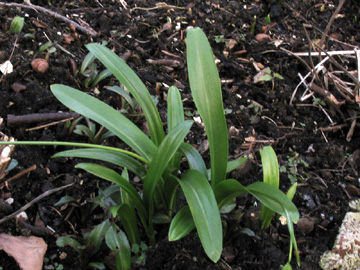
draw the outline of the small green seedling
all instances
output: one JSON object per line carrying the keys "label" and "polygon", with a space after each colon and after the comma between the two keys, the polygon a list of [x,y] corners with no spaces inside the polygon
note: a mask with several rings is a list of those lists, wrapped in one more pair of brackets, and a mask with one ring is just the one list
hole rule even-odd
{"label": "small green seedling", "polygon": [[258,81],[271,81],[272,83],[272,91],[274,90],[275,86],[275,80],[276,78],[281,80],[285,79],[278,73],[274,72],[268,68],[266,68],[261,71],[263,73],[258,79]]}
{"label": "small green seedling", "polygon": [[20,33],[23,28],[24,24],[24,18],[22,17],[16,16],[12,21],[10,27],[9,32],[16,33],[16,34]]}
{"label": "small green seedling", "polygon": [[48,61],[50,54],[54,53],[56,52],[56,48],[52,41],[48,41],[48,42],[44,44],[39,48],[38,52],[45,52],[46,50],[46,53],[45,60]]}
{"label": "small green seedling", "polygon": [[96,144],[102,144],[107,138],[115,136],[112,132],[108,131],[102,125],[98,131],[97,132],[96,125],[96,124],[87,118],[85,118],[87,125],[78,124],[76,125],[74,130],[73,131],[74,133],[79,135],[88,137],[90,142]]}
{"label": "small green seedling", "polygon": [[265,19],[265,24],[268,25],[272,22],[271,21],[270,15],[269,13]]}

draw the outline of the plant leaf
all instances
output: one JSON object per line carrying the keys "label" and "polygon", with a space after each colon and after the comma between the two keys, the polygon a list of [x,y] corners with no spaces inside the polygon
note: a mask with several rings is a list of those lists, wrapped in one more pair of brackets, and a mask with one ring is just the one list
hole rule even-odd
{"label": "plant leaf", "polygon": [[131,244],[140,244],[140,235],[137,224],[136,216],[134,210],[132,206],[126,204],[122,204],[119,208],[118,211],[118,215],[121,221],[127,236]]}
{"label": "plant leaf", "polygon": [[110,226],[105,236],[105,239],[106,243],[111,250],[115,252],[116,256],[116,265],[118,270],[127,270],[131,269],[131,251],[130,247],[129,242],[124,232],[120,230],[117,234],[116,232],[116,228],[114,225]]}
{"label": "plant leaf", "polygon": [[56,240],[56,245],[59,247],[63,247],[67,245],[72,247],[73,248],[81,255],[82,252],[85,248],[85,246],[83,245],[78,241],[70,237],[64,237],[66,236],[62,237],[61,237]]}
{"label": "plant leaf", "polygon": [[90,88],[92,88],[96,87],[99,82],[112,75],[111,71],[107,69],[106,69],[102,71],[95,77],[95,80],[91,82]]}
{"label": "plant leaf", "polygon": [[150,212],[152,211],[153,195],[158,182],[161,176],[162,175],[171,159],[178,149],[183,142],[185,137],[188,133],[193,123],[192,121],[185,121],[172,130],[164,139],[160,145],[158,149],[150,163],[147,175],[145,176],[144,183],[143,194],[144,202]]}
{"label": "plant leaf", "polygon": [[185,156],[188,161],[189,165],[191,169],[199,171],[201,173],[208,179],[208,174],[206,166],[204,161],[199,152],[191,145],[187,143],[182,143],[180,147],[180,150]]}
{"label": "plant leaf", "polygon": [[154,152],[156,152],[157,148],[151,140],[133,123],[113,108],[97,99],[76,89],[63,85],[55,84],[50,87],[56,98],[66,106],[82,115],[91,119],[97,122],[112,132],[138,153],[148,160],[150,161]]}
{"label": "plant leaf", "polygon": [[110,226],[110,223],[108,219],[106,220],[100,224],[94,227],[90,233],[85,237],[84,237],[86,241],[86,247],[87,251],[90,251],[90,257],[98,252],[101,246],[101,244],[106,233],[106,232]]}
{"label": "plant leaf", "polygon": [[179,240],[187,235],[195,228],[195,225],[190,209],[188,205],[182,208],[175,216],[171,222],[168,234],[169,241],[175,241]]}
{"label": "plant leaf", "polygon": [[184,113],[183,106],[179,90],[174,86],[171,86],[168,91],[167,104],[168,102],[168,111],[167,116],[168,130],[169,132],[182,122],[184,122]]}
{"label": "plant leaf", "polygon": [[245,192],[252,194],[255,197],[263,204],[270,209],[275,212],[285,216],[286,214],[285,210],[288,212],[292,222],[296,223],[299,218],[299,213],[296,207],[286,196],[283,192],[276,188],[268,184],[260,182],[256,182],[246,187],[242,185],[237,181],[233,179],[228,179],[218,184],[214,189],[214,193],[216,197],[218,204],[220,208],[230,200]]}
{"label": "plant leaf", "polygon": [[[263,174],[263,182],[271,185],[277,188],[279,188],[279,170],[277,157],[272,147],[268,146],[267,146],[260,150],[261,160],[262,160]],[[269,209],[265,206],[263,205],[261,208],[260,218],[262,222],[262,229],[266,229],[269,226],[274,215],[274,212]]]}
{"label": "plant leaf", "polygon": [[[178,125],[184,122],[184,115],[183,106],[180,93],[178,89],[174,86],[171,86],[168,91],[167,104],[167,109],[168,109],[167,113],[167,117],[168,133],[172,130]],[[171,161],[171,164],[176,175],[177,171],[178,172],[180,166],[182,155],[181,157],[181,153],[176,153]]]}
{"label": "plant leaf", "polygon": [[134,103],[131,97],[130,96],[125,90],[118,86],[107,86],[109,87],[105,87],[105,88],[118,94],[126,100],[126,101],[131,107],[133,109],[135,108]]}
{"label": "plant leaf", "polygon": [[223,237],[222,232],[222,226],[219,209],[212,189],[206,177],[198,171],[190,170],[183,175],[182,179],[178,179],[187,201],[202,245],[207,255],[213,262],[217,262],[221,256],[222,248],[222,241]]}
{"label": "plant leaf", "polygon": [[147,228],[148,214],[139,194],[137,192],[135,188],[124,178],[120,175],[114,171],[108,168],[101,165],[89,163],[79,163],[76,167],[84,170],[92,174],[109,181],[116,184],[125,190],[129,195],[138,211],[141,220],[145,228]]}
{"label": "plant leaf", "polygon": [[69,150],[57,153],[52,158],[63,157],[69,157],[86,158],[105,161],[118,166],[126,168],[137,175],[141,178],[146,175],[146,170],[144,166],[139,162],[135,159],[127,155],[122,153],[109,150],[102,149],[86,148],[81,149]]}
{"label": "plant leaf", "polygon": [[161,120],[158,112],[153,100],[150,95],[147,89],[143,83],[133,70],[127,65],[125,61],[115,54],[114,52],[102,45],[93,43],[94,44],[87,44],[86,47],[97,59],[99,59],[130,92],[134,97],[140,105],[144,113],[146,120],[148,124],[150,134],[152,139],[156,146],[160,145],[164,137],[164,132]]}
{"label": "plant leaf", "polygon": [[220,80],[212,51],[209,43],[205,35],[201,29],[198,28],[188,29],[187,38],[187,54],[188,72],[191,90],[195,104],[204,124],[206,132],[208,137],[211,161],[211,183],[213,187],[225,179],[227,165],[228,151],[228,136],[222,100],[222,96]]}

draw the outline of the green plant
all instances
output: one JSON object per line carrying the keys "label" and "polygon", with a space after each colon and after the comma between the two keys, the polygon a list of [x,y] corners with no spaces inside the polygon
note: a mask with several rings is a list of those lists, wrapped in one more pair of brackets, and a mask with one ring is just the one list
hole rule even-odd
{"label": "green plant", "polygon": [[9,32],[16,33],[16,34],[20,33],[24,25],[24,18],[22,17],[16,16],[12,21],[10,27]]}
{"label": "green plant", "polygon": [[[87,78],[84,81],[84,83],[85,87],[89,87],[91,88],[95,87],[98,83],[113,74],[111,72],[109,69],[105,69],[100,72],[99,72],[97,68],[97,64],[95,62],[96,57],[95,57],[91,52],[87,54],[82,63],[82,65],[79,72],[84,76]],[[108,44],[103,42],[103,46],[104,45]]]}
{"label": "green plant", "polygon": [[[214,263],[219,260],[222,250],[222,226],[219,209],[230,202],[237,196],[243,193],[252,194],[268,209],[286,217],[292,244],[296,248],[293,225],[299,219],[299,214],[294,204],[277,188],[268,183],[258,182],[245,187],[234,179],[226,179],[226,174],[244,163],[247,158],[241,158],[228,162],[228,139],[227,128],[223,106],[220,80],[210,45],[204,33],[198,28],[188,30],[187,39],[187,57],[189,81],[194,101],[204,124],[209,143],[211,169],[207,169],[204,161],[195,148],[183,140],[192,126],[192,121],[184,120],[184,113],[180,93],[176,87],[170,87],[168,94],[167,131],[166,136],[155,104],[144,84],[132,69],[112,51],[99,44],[87,44],[87,48],[93,56],[100,60],[105,66],[130,92],[141,107],[149,128],[150,138],[128,119],[110,106],[85,93],[63,85],[52,85],[51,90],[56,97],[69,108],[105,127],[130,147],[133,151],[99,145],[61,142],[17,142],[12,144],[64,145],[81,147],[85,149],[68,150],[57,154],[53,157],[79,157],[105,161],[127,169],[143,181],[142,198],[126,177],[102,165],[91,163],[80,163],[75,167],[120,186],[122,202],[113,213],[118,215],[131,245],[140,243],[137,215],[151,245],[156,242],[154,226],[154,222],[170,221],[169,240],[174,241],[183,237],[196,228],[198,236],[207,255]],[[179,187],[188,203],[173,216]],[[180,164],[184,156],[191,167],[188,171],[179,174]],[[118,243],[117,249],[121,256],[129,256],[127,245]],[[122,235],[117,238],[125,241]]]}
{"label": "green plant", "polygon": [[272,91],[274,90],[275,84],[275,80],[276,78],[281,80],[285,79],[278,73],[274,72],[268,68],[266,68],[261,71],[263,73],[258,79],[258,81],[271,81],[272,83]]}
{"label": "green plant", "polygon": [[[296,183],[298,181],[304,182],[304,178],[299,172],[300,168],[305,168],[305,169],[309,167],[309,165],[297,152],[293,152],[292,155],[287,156],[288,159],[285,165],[280,166],[280,172],[285,173],[287,173],[288,178],[292,184]],[[305,172],[302,172],[306,179],[310,176]]]}
{"label": "green plant", "polygon": [[271,18],[269,13],[265,19],[265,24],[268,25],[271,23]]}
{"label": "green plant", "polygon": [[56,48],[52,41],[49,41],[47,42],[41,46],[40,47],[38,50],[38,52],[45,52],[46,50],[45,60],[48,61],[50,54],[54,53],[56,52]]}
{"label": "green plant", "polygon": [[95,144],[99,144],[103,143],[106,139],[110,137],[115,136],[112,132],[108,131],[102,126],[100,128],[97,132],[96,128],[96,124],[87,118],[85,118],[87,125],[77,124],[74,129],[73,132],[79,135],[88,137],[90,142]]}

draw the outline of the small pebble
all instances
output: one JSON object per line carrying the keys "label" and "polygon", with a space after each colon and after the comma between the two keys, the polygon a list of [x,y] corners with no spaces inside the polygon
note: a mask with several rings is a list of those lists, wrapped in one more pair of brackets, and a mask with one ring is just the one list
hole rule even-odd
{"label": "small pebble", "polygon": [[272,39],[271,38],[269,35],[262,33],[260,33],[256,35],[255,38],[258,42],[263,43],[268,42]]}

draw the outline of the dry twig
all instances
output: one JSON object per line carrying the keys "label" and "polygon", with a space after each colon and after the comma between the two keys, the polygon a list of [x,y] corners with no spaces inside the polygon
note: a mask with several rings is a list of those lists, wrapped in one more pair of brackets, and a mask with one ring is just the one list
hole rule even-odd
{"label": "dry twig", "polygon": [[81,31],[94,37],[98,35],[98,33],[90,27],[89,26],[85,27],[84,27],[77,23],[57,13],[40,6],[32,4],[31,4],[30,0],[24,0],[24,4],[16,3],[11,2],[11,3],[0,2],[0,6],[15,7],[23,8],[28,9],[34,9],[34,10],[42,12],[49,15],[73,25],[78,29]]}
{"label": "dry twig", "polygon": [[25,205],[18,210],[11,214],[1,219],[0,220],[0,224],[1,224],[15,217],[20,213],[26,210],[34,204],[36,203],[42,199],[52,194],[62,190],[69,187],[73,185],[73,183],[70,184],[56,188],[49,190],[40,195]]}

